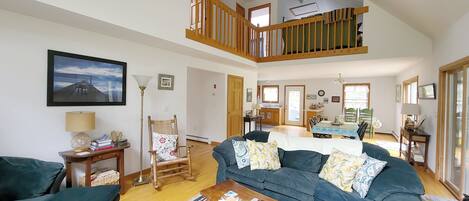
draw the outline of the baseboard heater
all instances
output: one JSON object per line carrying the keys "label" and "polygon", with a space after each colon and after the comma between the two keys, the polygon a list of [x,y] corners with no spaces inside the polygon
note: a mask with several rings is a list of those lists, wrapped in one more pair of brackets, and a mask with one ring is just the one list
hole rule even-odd
{"label": "baseboard heater", "polygon": [[186,135],[186,137],[187,139],[201,142],[209,143],[209,139],[205,137],[198,136],[192,135]]}

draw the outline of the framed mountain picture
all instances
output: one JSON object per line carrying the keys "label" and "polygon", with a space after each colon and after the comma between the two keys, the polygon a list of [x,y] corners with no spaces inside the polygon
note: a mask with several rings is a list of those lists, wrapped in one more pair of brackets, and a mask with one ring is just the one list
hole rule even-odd
{"label": "framed mountain picture", "polygon": [[47,98],[47,106],[91,106],[114,105],[126,105],[126,70],[127,64],[123,62],[93,57],[51,50],[48,50],[48,75]]}

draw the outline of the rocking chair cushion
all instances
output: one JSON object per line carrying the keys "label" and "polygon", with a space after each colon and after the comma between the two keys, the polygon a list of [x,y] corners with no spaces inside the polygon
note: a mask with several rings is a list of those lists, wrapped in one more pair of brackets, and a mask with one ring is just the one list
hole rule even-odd
{"label": "rocking chair cushion", "polygon": [[164,161],[168,161],[177,159],[177,145],[178,135],[158,134],[160,133],[153,132],[153,150],[155,150],[157,154],[158,158],[157,159],[159,162]]}

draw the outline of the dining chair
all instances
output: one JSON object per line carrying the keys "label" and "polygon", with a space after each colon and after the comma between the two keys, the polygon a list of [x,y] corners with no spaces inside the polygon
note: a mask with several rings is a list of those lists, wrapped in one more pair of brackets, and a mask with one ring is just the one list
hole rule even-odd
{"label": "dining chair", "polygon": [[359,127],[358,131],[357,132],[360,140],[363,141],[363,140],[365,133],[366,130],[368,126],[368,123],[364,122],[362,122]]}
{"label": "dining chair", "polygon": [[353,123],[357,122],[358,118],[357,116],[358,114],[357,109],[353,108],[346,108],[345,110],[344,121],[347,122],[351,122]]}
{"label": "dining chair", "polygon": [[371,138],[373,137],[374,129],[371,125],[372,125],[373,117],[373,109],[370,109],[366,108],[364,109],[360,109],[359,112],[359,122],[365,122],[370,126],[367,126],[365,133],[367,133],[370,137]]}

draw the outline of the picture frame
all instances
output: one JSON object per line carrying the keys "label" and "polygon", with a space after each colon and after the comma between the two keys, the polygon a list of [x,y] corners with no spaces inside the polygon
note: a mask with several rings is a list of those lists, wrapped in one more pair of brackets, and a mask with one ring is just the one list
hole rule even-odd
{"label": "picture frame", "polygon": [[252,97],[253,99],[252,94],[252,88],[247,88],[246,91],[246,102],[250,103],[251,101],[252,103]]}
{"label": "picture frame", "polygon": [[329,103],[329,99],[327,98],[323,98],[323,102],[324,104],[328,104]]}
{"label": "picture frame", "polygon": [[47,106],[89,106],[126,105],[126,79],[127,63],[125,62],[106,59],[58,51],[48,49],[47,101]]}
{"label": "picture frame", "polygon": [[396,103],[400,103],[401,101],[401,85],[396,85],[395,92],[395,99]]}
{"label": "picture frame", "polygon": [[317,95],[315,94],[307,94],[307,95],[306,99],[309,100],[316,100],[317,99]]}
{"label": "picture frame", "polygon": [[331,98],[331,102],[334,103],[340,103],[340,96],[332,96]]}
{"label": "picture frame", "polygon": [[163,74],[159,74],[158,77],[158,89],[161,90],[170,90],[170,91],[174,90],[174,82],[175,76],[173,75]]}
{"label": "picture frame", "polygon": [[421,99],[427,99],[431,100],[432,99],[436,99],[436,84],[434,83],[430,83],[432,84],[423,85],[419,86],[418,89],[418,98]]}

